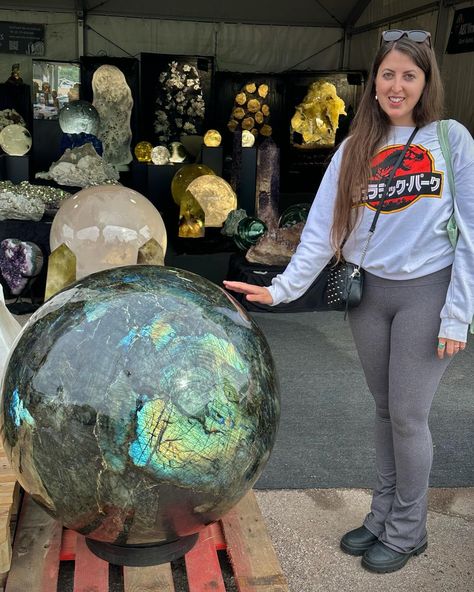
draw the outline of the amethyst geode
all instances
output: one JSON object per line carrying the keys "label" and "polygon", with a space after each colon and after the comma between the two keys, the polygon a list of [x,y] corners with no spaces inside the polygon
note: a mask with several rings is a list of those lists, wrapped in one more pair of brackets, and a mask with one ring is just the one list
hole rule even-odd
{"label": "amethyst geode", "polygon": [[43,256],[41,250],[35,243],[22,241],[18,239],[4,239],[0,244],[0,272],[8,285],[12,294],[17,295],[21,294],[30,279],[38,275],[42,269],[43,263]]}

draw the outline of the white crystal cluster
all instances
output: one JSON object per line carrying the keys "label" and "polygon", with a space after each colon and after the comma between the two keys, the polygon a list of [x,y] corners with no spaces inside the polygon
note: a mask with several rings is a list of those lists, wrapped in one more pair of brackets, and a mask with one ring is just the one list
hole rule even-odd
{"label": "white crystal cluster", "polygon": [[75,148],[66,150],[59,160],[53,163],[50,167],[49,171],[36,174],[36,178],[52,180],[61,185],[79,187],[84,187],[106,183],[113,181],[118,181],[119,175],[113,166],[104,161],[97,153],[91,143],[87,143],[82,146]]}
{"label": "white crystal cluster", "polygon": [[39,197],[27,196],[20,192],[10,189],[0,190],[0,220],[29,220],[38,221],[43,217],[45,209],[45,205]]}

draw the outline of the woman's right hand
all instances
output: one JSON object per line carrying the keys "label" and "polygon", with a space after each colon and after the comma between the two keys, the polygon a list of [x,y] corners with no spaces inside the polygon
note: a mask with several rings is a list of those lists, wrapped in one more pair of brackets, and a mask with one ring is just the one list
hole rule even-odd
{"label": "woman's right hand", "polygon": [[271,305],[273,301],[272,297],[269,291],[266,287],[241,282],[224,280],[224,285],[227,290],[242,293],[246,295],[246,300],[263,304]]}

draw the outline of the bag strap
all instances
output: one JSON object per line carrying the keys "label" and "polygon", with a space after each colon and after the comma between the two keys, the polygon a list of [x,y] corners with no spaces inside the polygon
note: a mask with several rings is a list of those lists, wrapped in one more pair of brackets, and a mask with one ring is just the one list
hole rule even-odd
{"label": "bag strap", "polygon": [[358,267],[354,270],[353,274],[358,275],[360,274],[360,270],[364,261],[370,241],[372,237],[385,199],[387,197],[389,188],[396,172],[400,166],[418,130],[419,128],[415,127],[397,160],[393,168],[385,185],[383,193],[379,201],[379,203],[369,231],[368,237],[365,244]]}
{"label": "bag strap", "polygon": [[440,120],[437,124],[437,128],[438,138],[442,154],[445,161],[448,179],[450,190],[454,201],[455,197],[455,189],[454,174],[452,165],[452,161],[451,152],[448,133],[448,126],[449,124],[448,120]]}

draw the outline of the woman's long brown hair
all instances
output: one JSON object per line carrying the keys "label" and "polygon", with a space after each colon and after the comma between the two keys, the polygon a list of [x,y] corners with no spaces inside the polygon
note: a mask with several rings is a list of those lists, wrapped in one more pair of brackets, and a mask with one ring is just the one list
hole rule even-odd
{"label": "woman's long brown hair", "polygon": [[353,208],[354,204],[359,202],[363,192],[367,190],[369,180],[371,173],[371,162],[377,151],[387,139],[391,124],[387,116],[380,107],[375,97],[375,80],[380,64],[389,52],[394,49],[408,55],[424,73],[426,82],[420,99],[413,111],[413,118],[416,126],[421,127],[441,118],[444,104],[444,92],[438,67],[433,49],[426,43],[416,43],[404,37],[395,42],[383,43],[376,55],[368,78],[367,85],[351,127],[350,134],[345,146],[340,170],[331,235],[331,242],[338,258],[341,256],[341,246],[356,224],[360,208]]}

